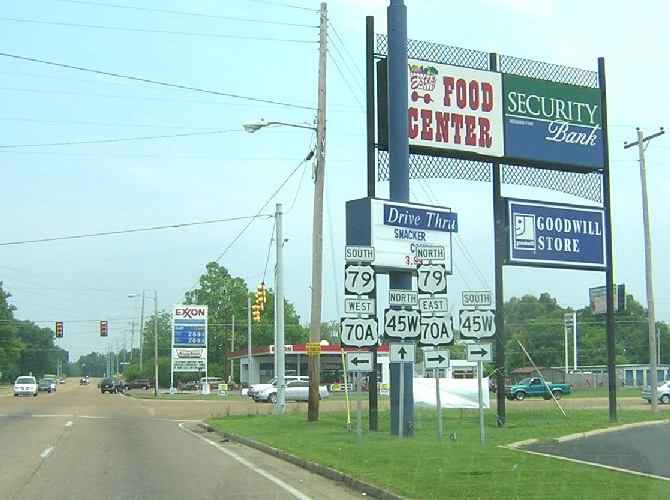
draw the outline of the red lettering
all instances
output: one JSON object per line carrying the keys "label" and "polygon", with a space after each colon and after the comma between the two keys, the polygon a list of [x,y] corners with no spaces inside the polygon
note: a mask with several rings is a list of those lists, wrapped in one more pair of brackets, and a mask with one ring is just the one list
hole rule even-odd
{"label": "red lettering", "polygon": [[477,138],[474,132],[476,124],[476,117],[473,115],[466,115],[464,120],[465,122],[465,144],[471,146],[477,146]]}
{"label": "red lettering", "polygon": [[417,125],[418,117],[418,108],[410,107],[408,111],[408,123],[409,139],[415,139],[418,135],[418,123]]}
{"label": "red lettering", "polygon": [[436,136],[435,138],[436,142],[442,142],[449,143],[449,118],[450,114],[437,111],[435,112],[436,132]]}
{"label": "red lettering", "polygon": [[458,79],[456,83],[456,99],[458,108],[464,109],[467,103],[467,96],[466,83],[464,79]]}
{"label": "red lettering", "polygon": [[469,92],[469,97],[468,95],[470,109],[474,111],[479,108],[479,83],[473,79],[469,84],[468,88]]}
{"label": "red lettering", "polygon": [[461,131],[463,127],[463,115],[454,113],[451,113],[451,124],[454,131],[454,143],[459,144],[462,142]]}
{"label": "red lettering", "polygon": [[482,102],[481,107],[482,111],[486,112],[490,112],[493,107],[493,92],[492,85],[486,81],[481,84],[482,96]]}
{"label": "red lettering", "polygon": [[449,76],[443,77],[444,91],[444,99],[443,101],[445,106],[451,106],[451,95],[454,89],[454,78]]}
{"label": "red lettering", "polygon": [[492,139],[490,136],[490,122],[488,118],[483,117],[479,117],[478,121],[479,127],[479,146],[483,148],[490,148],[492,145]]}
{"label": "red lettering", "polygon": [[432,110],[428,109],[422,109],[421,112],[422,127],[421,138],[422,140],[433,141],[432,115]]}

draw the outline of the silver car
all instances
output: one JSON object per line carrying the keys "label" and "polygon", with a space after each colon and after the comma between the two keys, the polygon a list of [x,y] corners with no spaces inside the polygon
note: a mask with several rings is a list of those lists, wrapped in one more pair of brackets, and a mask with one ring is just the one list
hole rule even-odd
{"label": "silver car", "polygon": [[[309,380],[291,380],[286,383],[285,390],[285,399],[288,401],[307,401],[309,398]],[[254,393],[253,397],[254,401],[276,403],[277,401],[277,389],[276,385],[271,387],[262,389]],[[320,400],[329,396],[329,391],[325,385],[321,385],[319,388],[319,394]]]}

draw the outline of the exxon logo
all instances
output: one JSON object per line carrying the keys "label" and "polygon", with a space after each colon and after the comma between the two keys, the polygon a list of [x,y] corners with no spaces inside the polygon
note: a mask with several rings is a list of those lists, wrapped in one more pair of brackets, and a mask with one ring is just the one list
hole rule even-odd
{"label": "exxon logo", "polygon": [[190,318],[207,317],[207,312],[206,307],[198,306],[193,307],[175,308],[175,316],[185,318]]}

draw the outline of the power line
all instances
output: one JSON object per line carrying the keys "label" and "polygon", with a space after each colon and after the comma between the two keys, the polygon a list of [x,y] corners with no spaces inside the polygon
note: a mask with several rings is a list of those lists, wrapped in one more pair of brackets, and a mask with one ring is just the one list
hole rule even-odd
{"label": "power line", "polygon": [[123,234],[154,231],[159,230],[187,227],[199,225],[212,224],[226,222],[231,222],[249,219],[253,220],[257,218],[270,218],[270,215],[260,215],[260,211],[256,215],[203,221],[158,226],[111,231],[74,235],[46,238],[6,242],[1,242],[0,246],[5,246],[25,244],[46,242],[67,240]]}
{"label": "power line", "polygon": [[349,83],[347,79],[341,70],[335,59],[330,51],[327,53],[331,56],[331,60],[334,64],[337,71],[340,75],[344,81],[347,87],[358,104],[358,105],[363,112],[365,108]]}
{"label": "power line", "polygon": [[288,4],[285,4],[277,2],[266,0],[246,0],[252,2],[270,5],[281,7],[289,8],[298,10],[302,10],[312,12],[320,12],[320,10],[306,7]]}
{"label": "power line", "polygon": [[116,31],[159,34],[183,36],[189,36],[213,38],[235,39],[248,40],[278,42],[303,43],[316,44],[317,40],[302,40],[268,37],[262,37],[246,35],[232,35],[213,33],[191,32],[168,30],[160,30],[144,28],[139,28],[119,27],[104,25],[96,25],[35,20],[11,18],[0,17],[0,21],[22,23],[48,25],[54,26]]}
{"label": "power line", "polygon": [[348,56],[353,66],[356,70],[360,79],[363,80],[365,79],[363,73],[357,65],[355,59],[351,55],[347,49],[346,46],[339,35],[333,23],[329,21],[329,24],[331,28],[343,49]]}
{"label": "power line", "polygon": [[97,74],[157,85],[191,91],[210,94],[262,103],[271,104],[300,109],[306,109],[312,111],[316,108],[286,103],[273,100],[257,98],[245,96],[189,86],[127,75],[71,65],[6,53],[0,51],[0,56],[31,62],[69,69]]}
{"label": "power line", "polygon": [[319,28],[315,25],[301,24],[250,18],[234,17],[183,11],[178,11],[141,7],[110,4],[99,2],[92,2],[80,0],[52,0],[55,1],[76,4],[131,10],[148,12],[161,13],[189,16],[204,18],[227,20],[255,23],[276,25],[296,27],[300,27]]}
{"label": "power line", "polygon": [[342,61],[349,73],[352,77],[354,82],[358,88],[361,94],[365,94],[364,86],[360,83],[361,77],[357,77],[347,62],[346,58],[342,54],[338,48],[333,38],[329,36],[328,39],[332,42],[330,46],[334,48],[335,51]]}
{"label": "power line", "polygon": [[145,136],[126,138],[117,138],[94,140],[74,141],[47,143],[20,144],[8,145],[0,145],[1,149],[19,148],[28,147],[42,147],[55,146],[76,145],[89,144],[110,143],[132,141],[174,138],[220,134],[234,132],[240,132],[242,129],[231,129],[229,130],[222,130],[207,132],[197,132],[166,135],[152,136]]}
{"label": "power line", "polygon": [[216,129],[212,127],[192,126],[175,126],[155,124],[118,123],[86,121],[58,120],[41,119],[35,118],[11,117],[0,117],[0,120],[5,121],[28,122],[51,124],[91,125],[96,126],[124,127],[129,128],[151,128],[155,129],[159,128],[170,129],[186,129],[208,131],[215,131]]}

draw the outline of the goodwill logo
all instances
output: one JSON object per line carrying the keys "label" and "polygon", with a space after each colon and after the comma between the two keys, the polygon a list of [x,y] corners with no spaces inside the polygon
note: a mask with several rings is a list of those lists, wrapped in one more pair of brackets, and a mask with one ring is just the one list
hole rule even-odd
{"label": "goodwill logo", "polygon": [[557,205],[538,202],[529,202],[508,200],[510,227],[510,252],[509,259],[511,263],[532,263],[568,267],[590,267],[601,268],[605,266],[604,214],[602,209],[593,207],[565,205]]}

